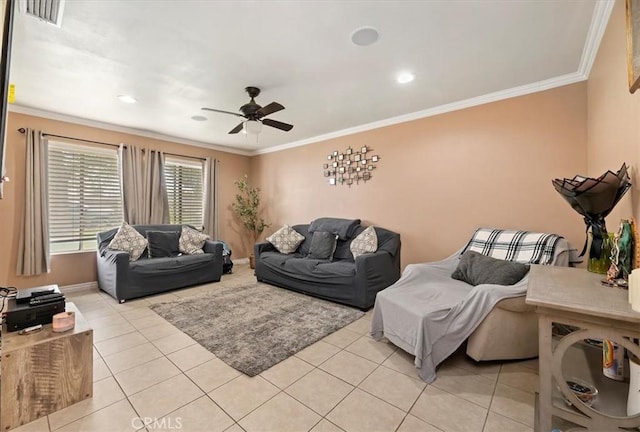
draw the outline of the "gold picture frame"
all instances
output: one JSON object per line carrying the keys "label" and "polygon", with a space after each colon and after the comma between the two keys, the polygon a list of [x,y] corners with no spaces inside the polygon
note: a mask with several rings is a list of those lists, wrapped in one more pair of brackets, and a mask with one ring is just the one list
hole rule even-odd
{"label": "gold picture frame", "polygon": [[640,0],[626,0],[626,16],[627,38],[627,51],[628,71],[629,91],[633,94],[640,86]]}

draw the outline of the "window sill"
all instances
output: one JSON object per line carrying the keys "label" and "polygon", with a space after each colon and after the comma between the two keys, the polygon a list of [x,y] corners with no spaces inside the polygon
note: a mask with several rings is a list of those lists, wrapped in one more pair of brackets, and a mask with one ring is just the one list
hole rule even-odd
{"label": "window sill", "polygon": [[86,250],[84,251],[67,251],[51,252],[51,257],[63,255],[82,254],[88,254],[86,253],[95,254],[97,250]]}

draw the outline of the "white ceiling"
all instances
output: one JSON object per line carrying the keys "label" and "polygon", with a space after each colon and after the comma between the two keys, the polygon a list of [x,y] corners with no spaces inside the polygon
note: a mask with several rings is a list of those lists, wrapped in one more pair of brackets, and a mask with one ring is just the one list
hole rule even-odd
{"label": "white ceiling", "polygon": [[[262,152],[309,142],[322,137],[423,116],[431,113],[585,79],[612,5],[594,0],[443,1],[225,1],[67,0],[60,28],[16,12],[10,81],[16,85],[16,109],[39,110],[238,150]],[[268,117],[296,125],[290,133],[264,127],[257,144],[248,143],[245,134],[227,135],[241,118],[199,110],[206,106],[234,112],[248,100],[244,87],[251,85],[263,89],[257,103],[281,102],[287,109]],[[360,48],[350,41],[351,32],[362,26],[373,26],[381,32],[377,44]],[[406,69],[417,75],[413,83],[402,85],[395,82],[395,74]],[[139,102],[129,106],[115,97],[123,94],[133,95]],[[191,116],[205,115],[209,121],[195,122]]]}

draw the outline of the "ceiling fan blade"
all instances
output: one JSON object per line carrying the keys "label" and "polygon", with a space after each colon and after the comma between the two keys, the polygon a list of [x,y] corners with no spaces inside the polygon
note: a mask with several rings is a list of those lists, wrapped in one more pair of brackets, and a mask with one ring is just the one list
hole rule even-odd
{"label": "ceiling fan blade", "polygon": [[209,108],[204,107],[204,108],[201,109],[203,110],[221,113],[230,114],[235,116],[244,117],[243,115],[238,113],[221,110]]}
{"label": "ceiling fan blade", "polygon": [[244,122],[242,122],[239,124],[228,133],[230,134],[237,134],[239,132],[243,129]]}
{"label": "ceiling fan blade", "polygon": [[271,114],[285,109],[285,107],[280,104],[276,102],[273,102],[261,108],[257,111],[257,114],[261,117],[263,117]]}
{"label": "ceiling fan blade", "polygon": [[293,127],[293,125],[277,121],[270,119],[263,119],[262,122],[265,125],[273,127],[282,130],[286,131],[290,131]]}

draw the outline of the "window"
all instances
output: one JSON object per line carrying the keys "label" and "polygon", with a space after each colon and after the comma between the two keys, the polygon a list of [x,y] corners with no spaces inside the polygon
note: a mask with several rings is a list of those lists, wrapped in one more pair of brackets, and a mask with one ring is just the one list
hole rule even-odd
{"label": "window", "polygon": [[202,162],[198,160],[177,158],[169,157],[165,157],[165,177],[167,193],[169,203],[170,219],[170,223],[175,224],[188,224],[198,228],[202,228],[203,222],[203,169]]}
{"label": "window", "polygon": [[116,227],[122,223],[123,216],[120,180],[116,150],[56,142],[50,142],[48,155],[50,248],[52,253],[96,250],[96,233]]}

